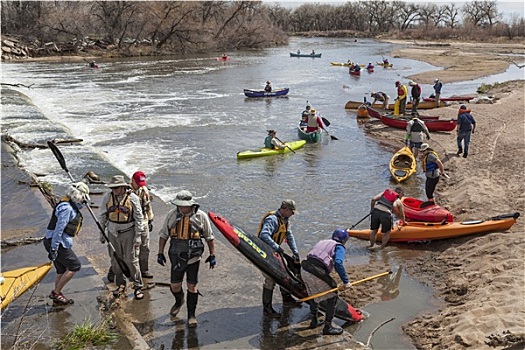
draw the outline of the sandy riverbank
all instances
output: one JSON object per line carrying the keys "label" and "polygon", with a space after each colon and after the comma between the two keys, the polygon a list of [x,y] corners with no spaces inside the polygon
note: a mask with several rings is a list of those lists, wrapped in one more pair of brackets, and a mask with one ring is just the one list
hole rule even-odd
{"label": "sandy riverbank", "polygon": [[[513,333],[522,344],[512,348],[521,348],[525,342],[525,277],[525,263],[524,218],[520,218],[517,223],[507,232],[436,242],[425,248],[429,254],[424,260],[416,259],[408,263],[407,271],[433,287],[444,304],[437,313],[422,315],[404,327],[404,331],[410,336],[419,349],[490,349],[485,343],[491,334],[502,334],[505,330]],[[523,179],[525,167],[525,101],[525,82],[521,80],[502,85],[488,92],[495,97],[495,104],[467,104],[478,124],[471,141],[471,151],[467,159],[456,157],[455,133],[433,133],[429,143],[446,161],[445,166],[451,179],[441,179],[436,192],[438,202],[448,208],[455,216],[457,221],[488,218],[499,214],[517,212],[524,214],[525,194],[525,183]],[[496,54],[488,55],[480,45],[461,44],[460,47],[408,47],[395,51],[393,55],[417,59],[448,68],[437,75],[445,82],[463,81],[496,73],[505,70],[510,64]],[[404,138],[404,131],[387,128],[373,121],[366,127],[370,136],[399,145],[399,139]],[[456,117],[458,106],[456,105],[425,113],[450,118]],[[430,84],[436,75],[435,71],[408,77],[422,83]],[[491,44],[490,52],[503,52],[510,48]],[[506,346],[516,344],[510,341]]]}

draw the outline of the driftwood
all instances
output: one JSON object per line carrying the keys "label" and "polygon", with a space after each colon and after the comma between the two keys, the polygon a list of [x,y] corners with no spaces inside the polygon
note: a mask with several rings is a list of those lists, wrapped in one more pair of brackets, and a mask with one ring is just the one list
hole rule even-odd
{"label": "driftwood", "polygon": [[368,347],[370,347],[371,340],[374,334],[379,328],[388,323],[394,320],[396,318],[392,318],[382,323],[375,328],[371,333],[368,338],[366,345]]}
{"label": "driftwood", "polygon": [[[28,144],[17,140],[11,136],[7,134],[4,134],[5,141],[12,142],[16,144],[21,148],[38,148],[42,149],[49,148],[47,144]],[[83,139],[55,139],[51,141],[54,143],[70,143],[83,142]]]}
{"label": "driftwood", "polygon": [[43,240],[45,238],[43,237],[26,237],[24,238],[17,239],[11,240],[1,240],[0,244],[3,249],[5,247],[18,246],[37,243]]}
{"label": "driftwood", "polygon": [[515,62],[516,61],[510,60],[512,63],[520,69],[525,67],[525,64],[520,65]]}
{"label": "driftwood", "polygon": [[1,83],[2,86],[8,86],[21,87],[19,86],[25,87],[29,89],[34,85],[34,83],[30,85],[26,85],[18,83],[18,84]]}

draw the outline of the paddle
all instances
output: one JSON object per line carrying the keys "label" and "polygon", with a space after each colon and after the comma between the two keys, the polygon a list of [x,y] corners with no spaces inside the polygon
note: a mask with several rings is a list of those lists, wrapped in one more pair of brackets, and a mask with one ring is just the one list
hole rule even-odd
{"label": "paddle", "polygon": [[[331,124],[329,120],[328,121],[325,117],[321,117],[321,118],[323,122],[327,127]],[[330,137],[333,140],[339,140],[338,138],[332,135],[325,129],[323,129]]]}
{"label": "paddle", "polygon": [[[129,278],[131,274],[130,270],[123,259],[118,256],[114,247],[111,243],[100,223],[93,212],[86,200],[83,200],[87,208],[93,218],[99,229],[101,233],[111,249],[116,260],[124,275]],[[61,152],[55,144],[50,141],[46,141],[49,147],[57,159],[62,168],[67,174],[72,182],[75,182],[67,167],[65,160]]]}
{"label": "paddle", "polygon": [[274,135],[275,139],[276,139],[287,147],[291,152],[296,153],[294,150],[285,143],[275,136]]}
{"label": "paddle", "polygon": [[[338,287],[327,290],[316,294],[310,295],[301,299],[297,300],[297,302],[302,302],[317,298],[336,291],[343,290],[345,286],[338,286]],[[356,281],[351,283],[352,286],[371,280],[387,275],[392,274],[392,271],[388,271],[380,274],[376,275]]]}
{"label": "paddle", "polygon": [[368,214],[356,223],[349,228],[348,230],[351,230],[352,229],[367,218],[368,217],[372,214],[371,213],[370,211]]}

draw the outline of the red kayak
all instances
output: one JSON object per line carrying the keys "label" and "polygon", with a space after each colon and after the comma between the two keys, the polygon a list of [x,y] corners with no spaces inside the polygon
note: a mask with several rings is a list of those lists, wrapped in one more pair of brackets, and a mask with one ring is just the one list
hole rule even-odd
{"label": "red kayak", "polygon": [[356,76],[360,76],[361,75],[360,71],[350,71],[350,73],[349,71],[350,75]]}
{"label": "red kayak", "polygon": [[[456,126],[457,122],[455,119],[450,119],[448,120],[423,120],[429,131],[447,131],[449,132],[454,130]],[[381,116],[380,118],[382,123],[388,126],[400,129],[406,129],[409,120],[387,116]]]}
{"label": "red kayak", "polygon": [[415,198],[407,197],[402,197],[402,201],[404,208],[405,216],[407,221],[430,222],[453,222],[454,219],[452,214],[447,210],[441,206],[420,200]]}
{"label": "red kayak", "polygon": [[[464,101],[468,102],[474,99],[476,97],[471,96],[468,96],[464,97],[448,97],[440,98],[440,101],[448,102],[455,101],[457,102]],[[430,97],[428,98],[423,98],[424,101],[435,101],[435,98]]]}
{"label": "red kayak", "polygon": [[[381,116],[383,116],[386,114],[381,114],[380,112],[373,108],[367,106],[368,115],[371,117],[378,118],[376,119],[381,119]],[[425,121],[428,120],[437,120],[441,117],[439,116],[427,116],[419,115],[418,118]]]}

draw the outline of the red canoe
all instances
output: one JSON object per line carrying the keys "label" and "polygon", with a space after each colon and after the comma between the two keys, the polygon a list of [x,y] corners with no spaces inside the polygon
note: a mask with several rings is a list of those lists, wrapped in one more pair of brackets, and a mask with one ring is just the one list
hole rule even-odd
{"label": "red canoe", "polygon": [[425,207],[424,203],[428,203],[415,198],[409,197],[402,197],[402,202],[404,206],[405,217],[407,221],[432,222],[453,222],[453,215],[449,211],[442,207],[435,204],[431,204]]}
{"label": "red canoe", "polygon": [[[371,117],[378,118],[376,119],[381,119],[380,117],[385,114],[381,114],[380,112],[373,108],[367,106],[368,115]],[[419,115],[419,119],[426,121],[427,120],[437,120],[441,117],[439,116],[427,116]]]}
{"label": "red canoe", "polygon": [[360,74],[360,71],[350,71],[350,73],[349,71],[350,75],[356,76],[360,76],[361,72]]}
{"label": "red canoe", "polygon": [[[457,123],[455,119],[450,119],[448,120],[424,120],[424,122],[427,127],[429,131],[453,131],[455,128]],[[394,128],[403,129],[405,130],[409,120],[405,119],[396,118],[388,116],[381,116],[380,119],[383,124]]]}
{"label": "red canoe", "polygon": [[[465,97],[450,97],[440,98],[440,100],[445,102],[458,101],[464,101],[468,102],[474,99],[476,97],[471,96],[467,96]],[[435,101],[435,98],[430,98],[423,98],[424,101]]]}

